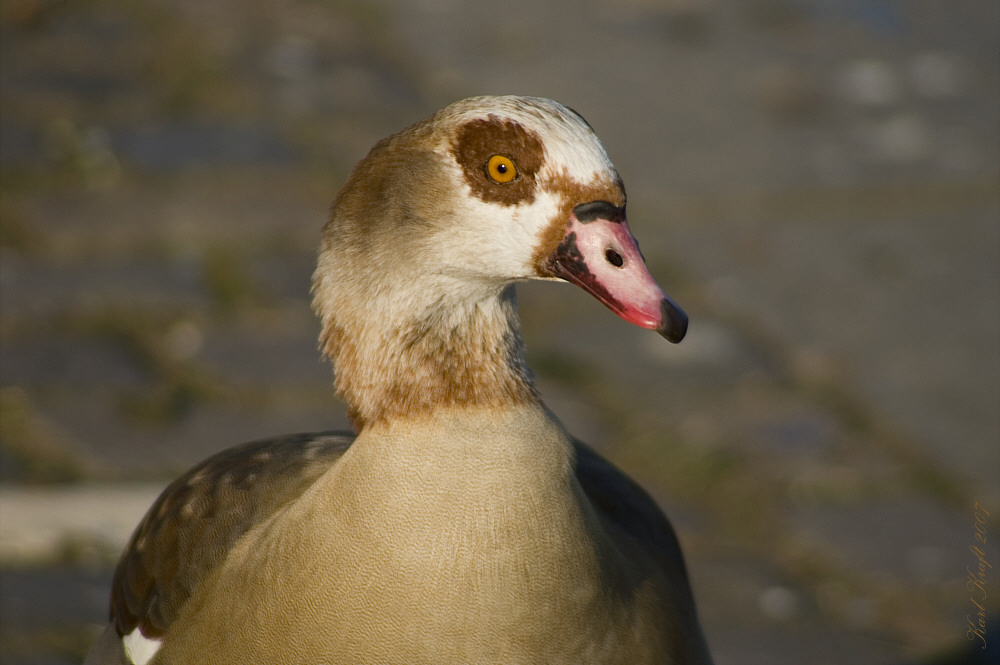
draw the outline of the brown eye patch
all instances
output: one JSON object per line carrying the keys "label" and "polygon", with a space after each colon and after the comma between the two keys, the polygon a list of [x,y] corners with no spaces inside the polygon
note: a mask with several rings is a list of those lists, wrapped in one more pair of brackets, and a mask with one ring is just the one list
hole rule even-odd
{"label": "brown eye patch", "polygon": [[[544,151],[541,139],[535,132],[526,129],[518,123],[491,115],[486,118],[469,121],[460,127],[453,145],[453,153],[474,195],[485,202],[513,205],[534,200],[537,184],[535,175],[543,163]],[[508,156],[516,168],[517,178],[508,182],[500,182],[490,177],[488,169],[491,158],[497,155]]]}

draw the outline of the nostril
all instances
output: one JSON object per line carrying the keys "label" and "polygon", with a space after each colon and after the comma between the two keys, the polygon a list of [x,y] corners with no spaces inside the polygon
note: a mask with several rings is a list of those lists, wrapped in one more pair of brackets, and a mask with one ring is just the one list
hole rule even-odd
{"label": "nostril", "polygon": [[611,248],[608,248],[605,253],[605,257],[607,261],[611,264],[616,267],[622,267],[624,263],[624,259],[618,252]]}

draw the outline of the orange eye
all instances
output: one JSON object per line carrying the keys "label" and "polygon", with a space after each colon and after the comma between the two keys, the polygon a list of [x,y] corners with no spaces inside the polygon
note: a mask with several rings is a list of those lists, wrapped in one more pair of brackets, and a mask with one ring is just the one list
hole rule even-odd
{"label": "orange eye", "polygon": [[514,180],[517,176],[517,170],[512,160],[502,155],[493,155],[489,160],[487,164],[487,173],[491,179],[498,183],[505,184]]}

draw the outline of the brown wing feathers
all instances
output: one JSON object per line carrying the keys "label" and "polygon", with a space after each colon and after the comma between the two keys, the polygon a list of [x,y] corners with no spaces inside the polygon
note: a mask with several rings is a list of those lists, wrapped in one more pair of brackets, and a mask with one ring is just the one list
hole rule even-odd
{"label": "brown wing feathers", "polygon": [[340,432],[295,435],[245,444],[218,453],[193,468],[169,485],[149,510],[133,535],[117,566],[111,592],[111,619],[120,635],[128,635],[138,626],[145,637],[158,638],[165,633],[183,605],[203,577],[224,559],[235,542],[251,528],[297,497],[337,461],[353,440],[353,434]]}

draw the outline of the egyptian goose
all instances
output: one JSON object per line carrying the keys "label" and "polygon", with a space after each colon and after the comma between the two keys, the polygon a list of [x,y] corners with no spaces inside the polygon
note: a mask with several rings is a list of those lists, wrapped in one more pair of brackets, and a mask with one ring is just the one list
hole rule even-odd
{"label": "egyptian goose", "polygon": [[322,321],[321,345],[335,365],[337,393],[347,402],[357,434],[319,433],[261,441],[226,450],[198,465],[166,488],[141,522],[117,565],[111,596],[111,619],[86,663],[180,664],[293,663],[444,665],[471,664],[710,663],[678,543],[668,520],[638,485],[570,434],[542,403],[525,362],[512,284],[529,279],[564,279],[585,289],[624,319],[678,342],[685,334],[688,319],[652,279],[626,222],[624,186],[592,129],[577,113],[548,99],[480,96],[460,101],[382,141],[356,166],[332,207],[313,280],[314,306]]}

